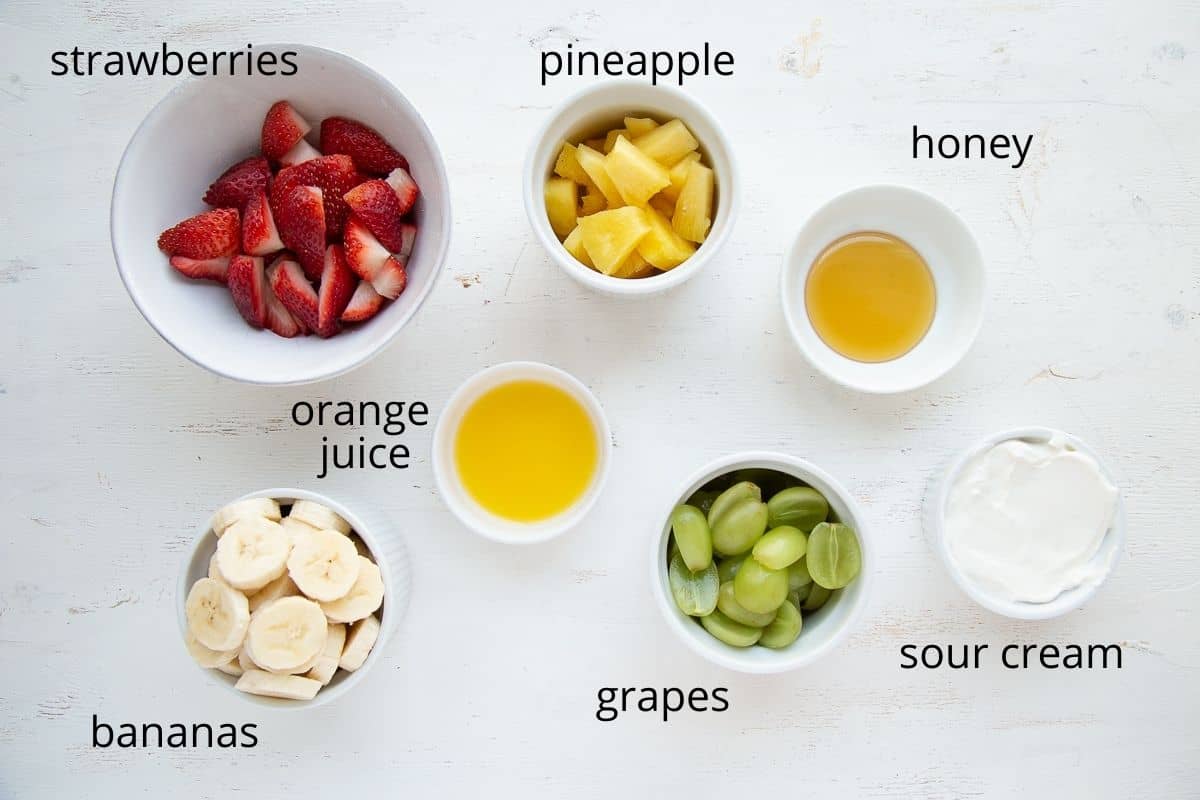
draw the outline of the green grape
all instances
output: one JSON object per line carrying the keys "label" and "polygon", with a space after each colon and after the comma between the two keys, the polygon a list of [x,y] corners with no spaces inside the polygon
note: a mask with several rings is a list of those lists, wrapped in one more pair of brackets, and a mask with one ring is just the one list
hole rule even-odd
{"label": "green grape", "polygon": [[793,526],[804,532],[809,532],[819,523],[827,518],[829,511],[828,501],[816,490],[807,486],[802,486],[785,489],[773,495],[768,502],[770,517],[769,524],[772,528],[785,525]]}
{"label": "green grape", "polygon": [[713,549],[720,553],[727,555],[737,555],[749,551],[766,530],[768,513],[766,503],[748,498],[740,501],[720,514],[711,528]]}
{"label": "green grape", "polygon": [[710,613],[715,609],[719,590],[719,583],[715,566],[710,563],[709,567],[699,572],[693,572],[688,569],[680,554],[675,556],[670,565],[668,575],[670,587],[675,601],[680,610],[691,616],[702,616]]}
{"label": "green grape", "polygon": [[830,598],[832,594],[832,590],[825,588],[814,582],[811,586],[811,590],[801,607],[804,611],[815,611],[823,607]]}
{"label": "green grape", "polygon": [[801,632],[802,624],[802,616],[800,610],[790,602],[785,601],[780,607],[772,622],[764,628],[758,644],[773,649],[785,648],[794,642]]}
{"label": "green grape", "polygon": [[807,535],[796,527],[785,525],[768,530],[753,546],[753,557],[765,566],[774,569],[784,569],[804,557],[807,547]]}
{"label": "green grape", "polygon": [[735,622],[719,611],[714,612],[701,618],[700,623],[709,633],[719,640],[731,646],[738,647],[750,647],[758,641],[762,633],[762,629]]}
{"label": "green grape", "polygon": [[759,614],[749,611],[739,604],[736,599],[734,586],[732,582],[721,583],[718,596],[717,609],[736,622],[753,627],[764,627],[770,624],[775,617],[774,613]]}
{"label": "green grape", "polygon": [[674,510],[671,517],[671,524],[675,542],[689,570],[695,572],[704,570],[712,563],[712,539],[705,516],[698,508],[690,505],[680,505]]}
{"label": "green grape", "polygon": [[744,561],[749,556],[745,555],[735,556],[720,559],[718,563],[718,572],[719,578],[722,583],[732,581]]}
{"label": "green grape", "polygon": [[789,591],[795,591],[812,584],[812,578],[809,572],[806,558],[802,558],[788,566],[788,573]]}
{"label": "green grape", "polygon": [[735,599],[742,607],[754,613],[774,613],[785,600],[788,592],[787,572],[783,570],[772,570],[762,565],[755,559],[747,558],[734,578]]}
{"label": "green grape", "polygon": [[824,523],[819,524],[811,532],[806,560],[809,571],[815,583],[827,589],[837,589],[848,585],[861,571],[861,551],[857,537],[853,529],[841,523]]}
{"label": "green grape", "polygon": [[715,526],[716,520],[734,506],[744,500],[749,499],[760,501],[762,496],[761,491],[757,485],[747,482],[741,482],[733,485],[724,491],[714,500],[708,513],[708,521],[710,528]]}

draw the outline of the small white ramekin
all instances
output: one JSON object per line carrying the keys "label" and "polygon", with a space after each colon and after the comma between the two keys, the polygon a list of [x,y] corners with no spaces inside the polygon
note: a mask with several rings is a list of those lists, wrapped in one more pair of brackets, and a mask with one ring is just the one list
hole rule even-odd
{"label": "small white ramekin", "polygon": [[1115,566],[1126,539],[1126,519],[1123,494],[1119,495],[1114,519],[1094,559],[1105,565],[1104,570],[1097,578],[1064,592],[1053,600],[1045,603],[1020,602],[998,596],[965,575],[951,553],[945,539],[945,514],[950,492],[964,467],[976,457],[997,444],[1016,439],[1034,442],[1045,442],[1058,435],[1070,447],[1092,458],[1108,481],[1119,488],[1119,483],[1101,458],[1080,439],[1064,432],[1041,426],[1031,426],[1002,431],[983,438],[957,456],[946,470],[931,481],[923,505],[923,521],[927,539],[958,587],[979,605],[995,613],[1015,619],[1040,620],[1053,618],[1078,608],[1094,595]]}
{"label": "small white ramekin", "polygon": [[[681,284],[704,268],[726,242],[736,218],[740,202],[740,182],[731,143],[715,118],[705,107],[689,95],[675,88],[626,79],[600,82],[575,93],[560,104],[536,135],[525,164],[523,189],[526,212],[536,236],[552,259],[564,272],[587,287],[615,295],[650,295]],[[624,279],[607,276],[580,263],[563,246],[550,226],[545,205],[544,188],[546,180],[552,175],[556,159],[564,142],[576,142],[601,132],[604,127],[619,127],[624,116],[649,115],[661,121],[679,117],[699,140],[704,161],[714,170],[715,216],[708,237],[691,257],[674,269],[648,278]]]}
{"label": "small white ramekin", "polygon": [[[498,364],[475,374],[460,386],[448,400],[440,416],[433,436],[432,459],[436,483],[444,501],[457,518],[471,530],[487,539],[507,544],[534,544],[557,537],[578,524],[596,502],[608,477],[611,459],[611,437],[608,423],[600,403],[584,384],[563,370],[538,362],[521,361]],[[574,397],[588,413],[596,433],[599,459],[591,484],[581,498],[567,510],[549,519],[533,522],[518,522],[502,518],[483,508],[471,497],[462,484],[455,464],[454,445],[460,423],[467,409],[484,393],[494,388],[518,380],[536,380],[556,386]]]}
{"label": "small white ramekin", "polygon": [[[402,538],[388,517],[368,508],[351,509],[330,497],[314,492],[291,488],[273,488],[250,493],[230,502],[263,497],[275,499],[283,506],[300,499],[325,504],[345,519],[367,547],[380,569],[385,589],[383,606],[378,614],[381,627],[377,640],[362,666],[354,672],[339,670],[330,684],[322,688],[312,700],[302,701],[252,695],[235,689],[237,678],[214,669],[197,668],[238,697],[260,706],[284,709],[309,709],[326,704],[342,696],[358,685],[377,662],[397,628],[407,606],[411,588],[411,573],[408,555]],[[186,598],[193,584],[199,579],[208,575],[209,563],[219,541],[212,531],[212,515],[199,526],[195,541],[181,569],[177,587],[177,614],[182,637],[187,634]]]}
{"label": "small white ramekin", "polygon": [[[650,572],[654,596],[668,626],[689,648],[714,664],[743,673],[764,674],[785,672],[808,665],[835,648],[856,625],[866,606],[873,576],[874,554],[866,520],[857,502],[847,490],[831,476],[808,461],[783,454],[767,452],[744,452],[715,460],[692,474],[663,510],[660,525],[651,537]],[[862,550],[862,568],[858,577],[849,585],[835,594],[823,608],[804,616],[801,635],[788,647],[777,650],[757,646],[738,648],[725,644],[711,635],[693,618],[678,609],[671,593],[668,575],[668,553],[671,534],[670,516],[673,509],[710,481],[737,470],[757,468],[775,470],[799,479],[824,495],[837,519],[854,528]]]}

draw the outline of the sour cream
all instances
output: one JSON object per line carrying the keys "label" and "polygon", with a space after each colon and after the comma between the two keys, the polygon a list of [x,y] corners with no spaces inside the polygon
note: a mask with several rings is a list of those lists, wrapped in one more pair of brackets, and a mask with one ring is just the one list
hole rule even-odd
{"label": "sour cream", "polygon": [[988,592],[1011,601],[1046,603],[1072,588],[1101,581],[1109,569],[1108,559],[1096,558],[1102,542],[1114,519],[1119,494],[1092,457],[1071,448],[1059,435],[1044,442],[1030,442],[1017,439],[1001,442],[971,459],[958,474],[948,495],[944,521],[945,544],[952,558],[966,576]]}

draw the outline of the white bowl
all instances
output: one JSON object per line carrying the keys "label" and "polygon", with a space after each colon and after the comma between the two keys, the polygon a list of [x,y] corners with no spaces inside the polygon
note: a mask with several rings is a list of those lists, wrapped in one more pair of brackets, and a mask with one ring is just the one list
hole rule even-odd
{"label": "white bowl", "polygon": [[[835,648],[857,623],[866,606],[871,582],[874,556],[866,520],[856,501],[840,483],[810,462],[783,454],[764,452],[747,452],[720,458],[706,465],[689,477],[663,510],[661,527],[657,528],[650,553],[650,570],[654,596],[669,627],[692,650],[717,665],[741,672],[763,674],[785,672],[808,665]],[[862,553],[862,568],[859,576],[846,587],[837,591],[821,609],[804,616],[802,630],[798,638],[788,647],[776,650],[757,646],[739,648],[728,645],[712,636],[693,618],[678,610],[670,589],[667,559],[671,534],[670,516],[673,509],[710,481],[737,470],[763,468],[788,474],[811,486],[825,496],[835,517],[856,530]]]}
{"label": "white bowl", "polygon": [[[836,197],[817,210],[802,227],[783,264],[781,294],[784,314],[793,338],[810,363],[830,379],[849,388],[870,393],[896,393],[916,389],[941,377],[962,359],[977,336],[984,315],[985,273],[980,249],[965,223],[948,207],[927,194],[906,187],[881,185],[862,187]],[[806,279],[817,257],[830,243],[848,234],[865,231],[886,232],[900,238],[917,250],[928,266],[935,282],[936,308],[931,326],[921,341],[906,354],[887,362],[867,363],[845,357],[828,346],[815,331],[806,310],[805,291]]]}
{"label": "white bowl", "polygon": [[[634,80],[612,80],[595,84],[572,95],[557,107],[536,135],[525,164],[524,181],[524,202],[529,221],[538,239],[556,264],[570,276],[586,286],[613,295],[649,295],[677,286],[698,273],[717,253],[729,237],[740,204],[740,183],[731,144],[715,118],[704,106],[682,91],[666,86],[654,86]],[[545,205],[544,184],[551,174],[564,141],[576,142],[620,125],[624,116],[650,116],[660,121],[679,117],[699,140],[704,162],[714,170],[715,217],[707,238],[689,259],[665,273],[642,279],[624,279],[607,276],[580,263],[562,245],[550,225]]]}
{"label": "white bowl", "polygon": [[[530,544],[547,541],[564,533],[580,522],[595,503],[608,477],[611,459],[611,434],[604,411],[595,397],[585,385],[573,376],[557,368],[537,362],[508,362],[493,366],[474,375],[461,385],[447,402],[440,416],[433,436],[432,455],[434,473],[439,491],[449,508],[464,525],[485,538],[507,544]],[[575,504],[556,516],[536,522],[516,522],[493,514],[474,500],[462,484],[455,464],[454,445],[460,423],[466,411],[481,395],[494,388],[518,380],[533,380],[556,386],[574,397],[588,413],[596,433],[599,460],[590,486]]]}
{"label": "white bowl", "polygon": [[[134,134],[118,168],[112,199],[111,238],[119,272],[136,306],[160,335],[184,356],[219,375],[250,383],[278,385],[317,381],[349,371],[383,349],[415,313],[432,288],[444,262],[450,235],[449,187],[440,151],[420,115],[393,85],[369,67],[338,53],[305,45],[272,46],[271,50],[296,50],[299,74],[285,81],[277,77],[207,77],[183,81],[152,110]],[[327,340],[312,336],[287,339],[249,327],[239,315],[225,286],[179,276],[155,243],[161,231],[208,208],[200,199],[210,183],[232,163],[258,153],[262,120],[272,102],[287,97],[314,127],[313,141],[322,119],[336,114],[353,117],[376,129],[406,155],[422,192],[415,211],[419,231],[408,267],[409,282],[406,291],[373,319]]]}
{"label": "white bowl", "polygon": [[1123,494],[1119,494],[1114,520],[1094,558],[1095,563],[1103,565],[1103,570],[1097,578],[1064,592],[1053,600],[1045,603],[1020,602],[997,596],[965,575],[951,554],[945,540],[944,518],[950,492],[963,468],[974,458],[999,443],[1016,439],[1042,443],[1058,435],[1072,448],[1092,458],[1108,481],[1115,486],[1119,485],[1112,473],[1096,453],[1077,437],[1048,427],[1031,426],[1002,431],[983,438],[957,457],[943,474],[935,478],[928,490],[923,506],[923,520],[927,538],[954,581],[964,593],[984,608],[1011,618],[1030,620],[1048,619],[1062,615],[1079,607],[1092,597],[1114,568],[1126,540],[1126,521]]}
{"label": "white bowl", "polygon": [[[367,547],[380,569],[385,590],[383,606],[378,613],[381,627],[377,641],[361,667],[352,673],[340,669],[331,682],[309,702],[253,695],[234,689],[237,678],[215,669],[196,668],[243,700],[262,706],[287,709],[311,708],[331,702],[356,686],[379,660],[407,607],[411,584],[409,559],[402,539],[389,519],[380,513],[361,509],[357,512],[323,494],[292,488],[274,488],[245,494],[236,501],[264,497],[276,499],[283,505],[299,500],[308,500],[326,505],[345,519]],[[185,560],[177,584],[177,614],[182,637],[187,634],[186,599],[193,583],[208,575],[209,563],[219,540],[212,532],[212,515],[199,526],[195,542]]]}

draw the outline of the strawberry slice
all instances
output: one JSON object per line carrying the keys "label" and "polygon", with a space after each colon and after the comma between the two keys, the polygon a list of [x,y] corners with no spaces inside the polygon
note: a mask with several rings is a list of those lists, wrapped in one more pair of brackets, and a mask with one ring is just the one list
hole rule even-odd
{"label": "strawberry slice", "polygon": [[344,242],[345,252],[350,269],[360,278],[367,281],[372,281],[390,255],[389,251],[376,239],[364,222],[352,215],[346,224],[344,234]]}
{"label": "strawberry slice", "polygon": [[372,317],[379,311],[383,304],[384,298],[376,292],[368,281],[362,280],[358,285],[341,317],[342,323],[353,323],[362,322]]}
{"label": "strawberry slice", "polygon": [[403,246],[403,226],[402,217],[404,213],[399,198],[388,183],[380,179],[373,179],[360,184],[344,195],[344,199],[356,217],[360,220],[389,252],[399,252]]}
{"label": "strawberry slice", "polygon": [[238,255],[231,259],[228,272],[228,283],[234,303],[242,317],[254,328],[262,328],[266,320],[266,312],[267,298],[263,258]]}
{"label": "strawberry slice", "polygon": [[357,278],[347,265],[346,258],[342,246],[333,244],[326,249],[318,296],[318,325],[316,332],[323,337],[332,336],[340,331],[339,321],[356,289]]}
{"label": "strawberry slice", "polygon": [[401,214],[406,214],[414,205],[419,194],[419,188],[405,167],[399,167],[388,174],[386,181],[392,188],[400,202]]}
{"label": "strawberry slice", "polygon": [[282,201],[297,186],[316,186],[322,190],[325,206],[326,232],[329,240],[336,240],[341,234],[350,211],[342,197],[365,179],[354,168],[353,160],[347,155],[334,155],[315,158],[295,166],[283,168],[275,177],[270,192],[272,206],[278,223]]}
{"label": "strawberry slice", "polygon": [[301,139],[296,145],[279,159],[280,164],[284,167],[293,166],[317,158],[321,157],[321,153],[304,139]]}
{"label": "strawberry slice", "polygon": [[300,264],[288,258],[280,258],[273,263],[269,271],[271,288],[278,299],[296,321],[309,330],[316,330],[319,322],[319,306],[318,295],[306,277]]}
{"label": "strawberry slice", "polygon": [[264,326],[275,334],[284,338],[291,338],[308,333],[304,325],[290,313],[271,287],[274,265],[266,270],[266,281],[264,287],[266,298],[266,308]]}
{"label": "strawberry slice", "polygon": [[326,154],[345,154],[351,157],[358,168],[370,174],[383,176],[399,167],[408,168],[408,161],[397,151],[375,130],[357,121],[342,117],[330,117],[321,122],[320,137],[320,150]]}
{"label": "strawberry slice", "polygon": [[240,216],[237,209],[223,208],[204,212],[181,222],[159,235],[157,242],[158,247],[168,255],[202,260],[235,255],[240,243]]}
{"label": "strawberry slice", "polygon": [[271,106],[264,119],[261,135],[261,152],[265,157],[277,162],[294,147],[311,129],[311,125],[285,100],[281,100]]}
{"label": "strawberry slice", "polygon": [[277,229],[266,192],[261,189],[246,202],[242,217],[242,251],[253,256],[264,256],[283,249],[284,245]]}
{"label": "strawberry slice", "polygon": [[411,256],[415,242],[417,231],[416,225],[411,223],[402,223],[402,241],[401,246],[397,252],[400,259],[407,263]]}
{"label": "strawberry slice", "polygon": [[276,214],[276,221],[281,239],[286,246],[295,253],[309,278],[315,281],[319,278],[323,269],[326,231],[326,218],[321,189],[314,186],[301,186],[293,189],[284,199]]}
{"label": "strawberry slice", "polygon": [[395,299],[403,292],[407,284],[406,264],[393,255],[389,255],[371,282],[376,292],[388,299]]}
{"label": "strawberry slice", "polygon": [[211,206],[240,209],[251,197],[260,192],[265,191],[271,178],[271,170],[267,159],[260,156],[255,156],[241,161],[228,168],[208,189],[202,200]]}
{"label": "strawberry slice", "polygon": [[182,256],[172,256],[169,261],[172,267],[187,277],[192,279],[209,280],[221,283],[226,283],[228,269],[231,258],[227,256],[209,259],[193,259]]}

